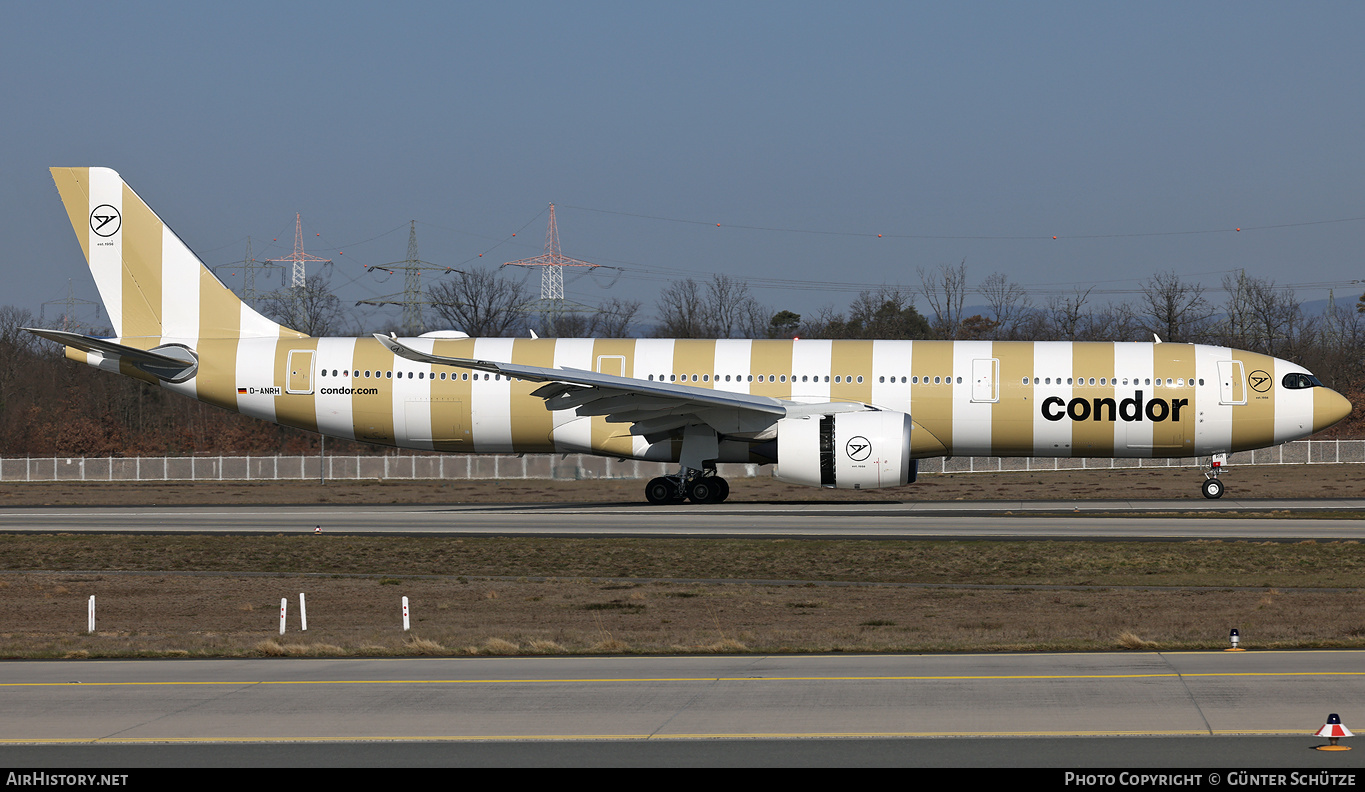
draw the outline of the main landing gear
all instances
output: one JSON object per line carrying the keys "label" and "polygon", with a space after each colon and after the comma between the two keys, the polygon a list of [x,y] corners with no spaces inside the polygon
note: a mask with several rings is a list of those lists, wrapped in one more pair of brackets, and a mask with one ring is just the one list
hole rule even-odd
{"label": "main landing gear", "polygon": [[1205,498],[1210,499],[1219,499],[1223,494],[1226,488],[1219,478],[1221,472],[1226,463],[1226,453],[1222,454],[1214,454],[1211,459],[1210,469],[1205,473],[1206,479],[1202,486],[1202,491]]}
{"label": "main landing gear", "polygon": [[646,498],[650,504],[665,504],[680,503],[686,500],[696,503],[721,503],[729,496],[729,486],[727,480],[715,474],[714,468],[703,471],[688,470],[684,474],[654,478],[646,485]]}

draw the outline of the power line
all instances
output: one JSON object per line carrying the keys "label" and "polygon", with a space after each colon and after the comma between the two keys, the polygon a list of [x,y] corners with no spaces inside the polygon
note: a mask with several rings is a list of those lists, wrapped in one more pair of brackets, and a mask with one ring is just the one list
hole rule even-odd
{"label": "power line", "polygon": [[776,227],[704,221],[633,213],[572,205],[565,205],[569,209],[683,224],[769,232],[869,238],[940,240],[1032,241],[1156,237],[1238,233],[1243,231],[1270,230],[1363,221],[1365,216],[1323,220],[1236,227],[1175,231],[1133,232],[1098,234],[1074,234],[1004,235],[980,234],[951,235],[935,234],[880,233],[861,231]]}

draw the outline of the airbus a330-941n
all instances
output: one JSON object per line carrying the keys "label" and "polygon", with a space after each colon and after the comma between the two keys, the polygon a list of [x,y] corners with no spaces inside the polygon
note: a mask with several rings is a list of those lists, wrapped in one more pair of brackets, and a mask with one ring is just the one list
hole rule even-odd
{"label": "airbus a330-941n", "polygon": [[[1292,361],[1224,347],[1167,343],[1110,343],[858,340],[725,340],[470,338],[452,330],[413,338],[314,338],[271,321],[240,301],[111,169],[54,167],[52,173],[112,323],[113,339],[42,329],[31,331],[65,346],[67,358],[143,380],[245,415],[331,436],[402,448],[462,453],[581,453],[678,463],[678,472],[647,483],[649,502],[720,502],[728,496],[729,484],[715,473],[717,462],[773,463],[777,479],[814,486],[864,489],[901,486],[915,480],[919,458],[945,456],[1212,457],[1303,438],[1344,418],[1351,404]],[[1217,464],[1205,474],[1203,493],[1213,499],[1224,492]]]}

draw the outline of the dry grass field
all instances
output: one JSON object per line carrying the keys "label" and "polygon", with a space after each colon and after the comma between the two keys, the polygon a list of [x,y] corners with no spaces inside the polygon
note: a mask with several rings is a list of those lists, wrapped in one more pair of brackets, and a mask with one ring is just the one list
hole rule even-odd
{"label": "dry grass field", "polygon": [[[559,502],[643,502],[644,481],[625,479],[587,479],[578,481],[545,480],[330,481],[234,482],[102,483],[54,482],[34,483],[0,482],[0,506],[164,505],[337,504],[421,504]],[[1201,500],[1202,472],[1198,468],[1132,468],[1108,470],[1077,470],[995,473],[924,474],[916,483],[900,488],[868,491],[834,490],[786,484],[767,477],[731,480],[731,502],[799,502],[822,501],[877,502],[1024,499],[1164,499]],[[1269,465],[1234,467],[1224,474],[1229,498],[1331,498],[1356,497],[1365,478],[1365,465]]]}
{"label": "dry grass field", "polygon": [[[0,534],[0,657],[221,656],[299,655],[330,656],[605,653],[897,651],[901,652],[1222,648],[1234,626],[1248,648],[1365,646],[1365,547],[1354,543],[797,541],[301,536],[36,536]],[[642,482],[620,481],[314,484],[0,485],[0,505],[615,502],[638,500]],[[1199,472],[1189,469],[932,476],[901,490],[854,493],[788,487],[768,480],[737,480],[732,498],[752,501],[1031,498],[1198,498]],[[1268,467],[1234,469],[1229,494],[1264,497],[1349,496],[1357,490],[1357,466]],[[97,631],[85,633],[86,599],[97,596]],[[307,593],[309,631],[299,632],[298,592]],[[401,631],[400,597],[412,602],[412,631]],[[280,598],[289,598],[288,633],[277,634]]]}

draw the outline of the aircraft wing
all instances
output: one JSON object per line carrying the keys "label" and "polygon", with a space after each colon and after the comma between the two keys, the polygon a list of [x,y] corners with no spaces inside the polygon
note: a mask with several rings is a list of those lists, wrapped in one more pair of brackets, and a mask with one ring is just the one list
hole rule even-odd
{"label": "aircraft wing", "polygon": [[574,409],[579,416],[605,416],[610,423],[632,423],[631,434],[655,438],[690,424],[707,424],[718,432],[728,434],[761,432],[783,417],[859,411],[874,409],[865,404],[833,402],[809,404],[768,397],[658,381],[652,381],[569,368],[549,368],[435,355],[416,350],[394,337],[375,334],[375,338],[397,356],[417,362],[477,370],[535,382],[547,382],[531,394],[544,398],[548,410]]}

